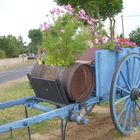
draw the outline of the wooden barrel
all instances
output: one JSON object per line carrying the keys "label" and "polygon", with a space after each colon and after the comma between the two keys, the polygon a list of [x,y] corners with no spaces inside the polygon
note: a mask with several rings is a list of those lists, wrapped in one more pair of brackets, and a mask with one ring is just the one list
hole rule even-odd
{"label": "wooden barrel", "polygon": [[86,100],[90,97],[92,93],[94,88],[95,88],[95,76],[94,71],[90,65],[86,64],[77,63],[67,68],[65,67],[52,66],[42,65],[37,64],[33,67],[32,72],[32,76],[41,78],[51,80],[59,79],[61,81],[68,98],[69,98],[70,101],[79,102],[85,101]]}

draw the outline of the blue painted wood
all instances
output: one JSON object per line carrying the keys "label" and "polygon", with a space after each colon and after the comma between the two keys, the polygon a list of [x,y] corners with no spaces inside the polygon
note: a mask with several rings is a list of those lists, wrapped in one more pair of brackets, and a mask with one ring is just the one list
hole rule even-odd
{"label": "blue painted wood", "polygon": [[35,98],[35,96],[30,96],[32,97],[26,97],[22,99],[14,100],[0,103],[0,109],[4,109],[15,106],[25,104],[28,102],[28,104],[30,100],[31,101],[33,102]]}
{"label": "blue painted wood", "polygon": [[[33,107],[34,109],[34,107],[39,109],[43,111],[49,111],[46,113],[44,113],[37,116],[35,116],[21,120],[7,124],[0,126],[0,134],[5,133],[9,131],[14,130],[21,128],[23,128],[36,124],[40,123],[44,121],[56,118],[59,118],[64,119],[69,117],[69,114],[72,109],[75,112],[80,112],[79,104],[77,103],[73,104],[71,104],[61,108],[53,110],[47,110],[47,107],[46,110],[44,106],[41,106],[33,104],[32,108]],[[22,103],[26,103],[27,106],[28,102],[27,102],[23,99],[19,100],[6,103],[1,104],[1,109],[4,109],[4,107],[8,108],[10,104],[14,105],[18,103],[19,106],[20,103],[18,102],[22,101]],[[85,102],[86,106],[88,106],[99,103],[99,99],[95,97],[91,97],[88,101]]]}
{"label": "blue painted wood", "polygon": [[45,106],[37,104],[33,104],[32,107],[32,108],[40,110],[44,112],[48,112],[54,110],[52,108]]}
{"label": "blue painted wood", "polygon": [[[111,113],[114,124],[121,134],[126,135],[128,135],[133,132],[137,130],[136,129],[140,127],[140,121],[139,117],[140,113],[140,102],[139,104],[140,85],[139,80],[140,82],[140,54],[138,53],[131,53],[127,55],[126,55],[118,64],[114,74],[113,73],[113,78],[111,88],[110,101],[110,105]],[[116,96],[119,94],[121,96]],[[136,84],[139,83],[138,85]]]}
{"label": "blue painted wood", "polygon": [[[115,70],[116,66],[121,59],[125,56],[130,53],[140,53],[140,47],[136,47],[138,48],[128,48],[122,49],[124,50],[120,52],[116,52],[107,50],[97,50],[96,53],[95,67],[96,73],[96,96],[99,97],[103,97],[104,100],[108,100],[109,98],[111,83],[112,77]],[[124,71],[127,71],[125,68]],[[131,67],[130,70],[132,69]]]}

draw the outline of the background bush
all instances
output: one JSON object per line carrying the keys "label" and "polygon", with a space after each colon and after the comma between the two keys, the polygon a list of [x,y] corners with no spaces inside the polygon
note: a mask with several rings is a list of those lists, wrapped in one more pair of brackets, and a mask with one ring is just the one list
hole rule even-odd
{"label": "background bush", "polygon": [[0,59],[2,58],[6,58],[4,57],[6,56],[4,51],[2,50],[0,50]]}
{"label": "background bush", "polygon": [[139,47],[140,45],[140,27],[136,28],[138,29],[132,31],[129,35],[130,42],[131,41],[137,42],[136,43]]}
{"label": "background bush", "polygon": [[[5,57],[9,58],[18,57],[19,55],[22,51],[23,44],[22,43],[20,39],[18,39],[15,37],[11,35],[7,35],[9,36],[1,36],[0,39],[0,50],[4,51],[5,53]],[[4,57],[4,53],[2,53],[3,55]]]}

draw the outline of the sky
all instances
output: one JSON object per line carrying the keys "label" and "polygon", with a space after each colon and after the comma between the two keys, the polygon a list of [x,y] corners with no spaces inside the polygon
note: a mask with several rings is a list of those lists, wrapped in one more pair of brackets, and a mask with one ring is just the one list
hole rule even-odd
{"label": "sky", "polygon": [[36,29],[40,27],[40,24],[47,20],[45,15],[49,12],[50,8],[51,9],[54,7],[56,7],[56,3],[53,2],[53,0],[0,0],[0,36],[11,34],[17,37],[20,35],[23,37],[24,42],[28,42],[27,43],[31,40],[28,39],[28,31],[31,29]]}
{"label": "sky", "polygon": [[121,15],[123,15],[124,29],[124,33],[125,37],[128,37],[129,33],[133,30],[134,30],[138,27],[140,27],[140,5],[139,7],[140,3],[140,0],[123,0],[123,5],[124,9],[123,9],[122,13],[121,13],[116,16],[116,31],[118,34],[118,35],[122,33],[122,24]]}
{"label": "sky", "polygon": [[[20,35],[23,37],[23,41],[29,43],[30,41],[28,37],[28,31],[31,29],[36,29],[40,27],[40,24],[47,20],[45,15],[49,12],[50,9],[57,6],[55,2],[52,1],[54,0],[0,0],[0,36],[11,34],[17,37]],[[116,30],[117,34],[120,34],[122,32],[121,15],[122,13],[124,17],[123,19],[124,21],[124,31],[126,38],[132,30],[134,30],[139,26],[140,28],[140,0],[132,0],[134,1],[128,0],[123,0],[124,2],[124,7],[123,12],[116,17]],[[108,28],[108,22],[106,22],[106,26],[104,27]]]}

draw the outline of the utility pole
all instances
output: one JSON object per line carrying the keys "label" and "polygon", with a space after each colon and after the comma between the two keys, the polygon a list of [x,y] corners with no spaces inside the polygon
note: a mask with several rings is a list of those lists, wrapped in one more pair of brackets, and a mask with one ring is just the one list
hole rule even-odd
{"label": "utility pole", "polygon": [[122,34],[123,40],[125,38],[124,33],[124,26],[123,15],[121,15],[122,28]]}

